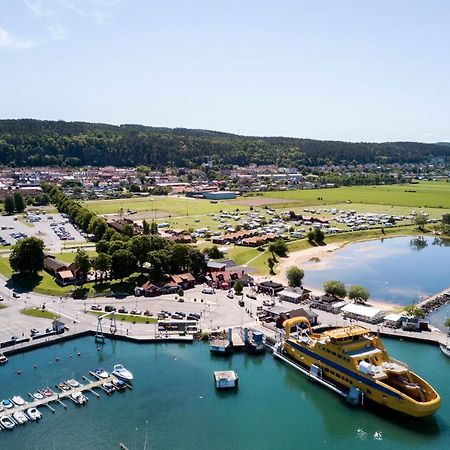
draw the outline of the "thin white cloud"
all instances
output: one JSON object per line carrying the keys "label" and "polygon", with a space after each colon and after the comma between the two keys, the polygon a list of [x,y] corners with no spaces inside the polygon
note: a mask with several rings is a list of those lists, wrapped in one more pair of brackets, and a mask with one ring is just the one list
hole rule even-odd
{"label": "thin white cloud", "polygon": [[68,34],[68,31],[65,26],[64,26],[60,23],[53,23],[55,24],[47,25],[47,29],[49,30],[51,38],[54,40],[61,40],[66,38]]}
{"label": "thin white cloud", "polygon": [[36,46],[38,42],[30,40],[19,38],[13,35],[6,30],[0,27],[0,49],[23,49],[30,48]]}

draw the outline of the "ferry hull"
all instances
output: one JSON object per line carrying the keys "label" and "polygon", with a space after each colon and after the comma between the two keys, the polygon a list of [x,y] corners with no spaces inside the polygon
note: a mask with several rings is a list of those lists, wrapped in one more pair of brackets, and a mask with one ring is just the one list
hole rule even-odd
{"label": "ferry hull", "polygon": [[[290,341],[285,341],[283,348],[290,358],[296,361],[306,368],[310,369],[312,365],[318,366],[325,371],[326,378],[335,383],[348,389],[351,387],[358,387],[364,394],[364,399],[368,399],[372,402],[378,405],[408,416],[419,418],[429,416],[433,414],[439,409],[441,401],[439,395],[435,392],[436,398],[426,402],[418,402],[393,388],[378,381],[371,380],[368,378],[352,372],[347,368],[337,369],[335,364],[329,365],[323,362],[323,358],[319,359],[309,354],[312,351],[303,351],[300,345],[291,344]],[[413,374],[424,383],[426,382]]]}

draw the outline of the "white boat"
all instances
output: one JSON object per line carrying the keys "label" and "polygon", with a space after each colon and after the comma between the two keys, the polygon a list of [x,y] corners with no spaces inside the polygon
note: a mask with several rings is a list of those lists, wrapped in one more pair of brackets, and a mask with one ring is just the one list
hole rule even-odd
{"label": "white boat", "polygon": [[2,365],[7,363],[8,361],[7,357],[2,354],[0,354],[0,364]]}
{"label": "white boat", "polygon": [[5,415],[0,417],[0,423],[5,429],[10,430],[14,428],[15,424],[14,420],[10,417],[12,416]]}
{"label": "white boat", "polygon": [[27,409],[27,411],[26,411],[29,418],[33,421],[38,421],[42,416],[42,415],[38,409],[34,407]]}
{"label": "white boat", "polygon": [[71,398],[79,405],[82,405],[86,403],[88,399],[80,392],[75,392],[71,394]]}
{"label": "white boat", "polygon": [[19,406],[23,406],[26,402],[27,403],[21,396],[13,396],[11,400],[13,401],[15,405]]}
{"label": "white boat", "polygon": [[12,408],[14,406],[10,399],[6,399],[2,400],[2,404],[1,402],[3,408],[8,409]]}
{"label": "white boat", "polygon": [[80,386],[80,383],[74,379],[70,379],[66,381],[66,384],[70,386],[71,388],[75,388]]}
{"label": "white boat", "polygon": [[133,374],[122,365],[121,364],[117,364],[116,366],[115,364],[112,373],[114,376],[125,381],[129,381],[133,380]]}
{"label": "white boat", "polygon": [[16,411],[18,412],[14,412],[12,416],[14,420],[18,425],[22,425],[28,422],[28,419],[26,415],[21,411]]}
{"label": "white boat", "polygon": [[32,394],[33,398],[37,400],[40,400],[44,398],[44,395],[40,392],[36,392]]}
{"label": "white boat", "polygon": [[112,382],[106,382],[108,383],[103,383],[102,387],[108,395],[110,395],[114,392],[115,388]]}
{"label": "white boat", "polygon": [[447,343],[447,345],[441,344],[440,347],[441,351],[448,357],[450,358],[450,347]]}
{"label": "white boat", "polygon": [[100,368],[94,370],[94,374],[99,378],[108,378],[109,374],[104,369]]}
{"label": "white boat", "polygon": [[114,379],[112,382],[112,383],[114,387],[117,391],[122,391],[126,389],[126,383],[122,380],[118,379]]}

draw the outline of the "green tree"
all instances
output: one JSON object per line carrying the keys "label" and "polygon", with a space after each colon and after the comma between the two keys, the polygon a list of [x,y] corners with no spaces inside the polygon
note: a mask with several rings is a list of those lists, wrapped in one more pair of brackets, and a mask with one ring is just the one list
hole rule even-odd
{"label": "green tree", "polygon": [[302,281],[304,277],[304,270],[296,266],[293,266],[289,267],[286,274],[288,282],[289,287],[298,287],[302,285]]}
{"label": "green tree", "polygon": [[269,272],[271,275],[275,275],[274,268],[276,262],[274,258],[273,257],[269,257],[267,261],[269,268]]}
{"label": "green tree", "polygon": [[4,202],[4,207],[5,213],[9,215],[14,213],[15,208],[14,201],[13,197],[9,196],[6,196]]}
{"label": "green tree", "polygon": [[275,255],[282,257],[286,256],[288,249],[288,248],[285,242],[281,239],[278,239],[273,242],[269,244],[268,249],[272,256],[273,259],[275,263],[276,261]]}
{"label": "green tree", "polygon": [[314,243],[321,244],[324,240],[325,236],[323,232],[320,228],[317,227],[311,228],[307,234],[308,241]]}
{"label": "green tree", "polygon": [[89,271],[91,267],[91,261],[87,252],[81,249],[78,249],[75,258],[74,262],[75,266],[78,270],[81,275],[81,284],[83,285],[86,279],[87,274]]}
{"label": "green tree", "polygon": [[148,222],[144,219],[142,223],[143,233],[145,235],[151,234],[150,233],[150,226]]}
{"label": "green tree", "polygon": [[44,244],[43,240],[35,237],[29,237],[21,240],[16,243],[13,248],[9,259],[12,270],[21,274],[34,274],[43,269],[44,259]]}
{"label": "green tree", "polygon": [[448,328],[450,328],[450,318],[447,318],[444,323],[444,326]]}
{"label": "green tree", "polygon": [[17,212],[23,212],[25,209],[26,205],[23,197],[21,193],[17,192],[13,194],[14,207]]}
{"label": "green tree", "polygon": [[341,281],[332,280],[324,283],[324,290],[326,294],[331,295],[338,297],[344,298],[347,294],[345,286]]}
{"label": "green tree", "polygon": [[428,222],[427,216],[424,214],[420,213],[416,215],[415,218],[414,222],[420,231],[424,231],[425,226]]}
{"label": "green tree", "polygon": [[132,224],[128,223],[126,223],[123,228],[122,233],[125,236],[132,237],[134,234],[134,229]]}
{"label": "green tree", "polygon": [[425,317],[425,313],[423,309],[413,304],[414,305],[409,305],[405,307],[404,311],[410,316],[422,319]]}
{"label": "green tree", "polygon": [[100,272],[101,274],[101,281],[103,281],[105,273],[107,278],[107,273],[111,266],[111,256],[105,253],[99,253],[97,257],[95,258],[93,262],[93,266],[95,270]]}
{"label": "green tree", "polygon": [[445,213],[444,215],[443,213],[442,219],[442,223],[445,225],[450,225],[450,213]]}
{"label": "green tree", "polygon": [[238,280],[234,283],[233,288],[236,294],[241,294],[243,290],[243,286],[241,282]]}
{"label": "green tree", "polygon": [[158,233],[158,227],[155,221],[152,221],[150,227],[150,234],[153,235],[157,235]]}
{"label": "green tree", "polygon": [[215,245],[212,246],[212,247],[205,249],[205,253],[212,259],[218,259],[223,258],[224,255],[222,251],[220,251],[218,247]]}
{"label": "green tree", "polygon": [[96,249],[97,253],[109,253],[110,244],[107,240],[103,239],[102,239],[96,243]]}
{"label": "green tree", "polygon": [[128,250],[123,249],[119,249],[112,255],[111,260],[111,270],[113,278],[117,278],[121,280],[126,277],[130,276],[134,272],[136,268],[136,259],[132,253]]}
{"label": "green tree", "polygon": [[151,249],[151,243],[148,236],[141,235],[139,236],[134,236],[128,241],[127,246],[129,250],[135,257],[140,268],[142,273],[144,263],[147,262],[148,254]]}
{"label": "green tree", "polygon": [[365,302],[369,299],[370,295],[369,291],[365,288],[361,286],[357,285],[354,285],[349,288],[348,295],[348,297],[352,300]]}

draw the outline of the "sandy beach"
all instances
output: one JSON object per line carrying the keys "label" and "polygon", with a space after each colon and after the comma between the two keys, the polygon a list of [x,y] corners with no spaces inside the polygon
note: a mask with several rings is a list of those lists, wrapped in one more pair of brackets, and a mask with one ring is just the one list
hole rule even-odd
{"label": "sandy beach", "polygon": [[[321,260],[328,256],[332,257],[331,254],[345,246],[348,242],[342,242],[338,243],[334,243],[324,246],[314,247],[290,253],[286,258],[280,258],[279,263],[275,270],[277,274],[269,276],[254,275],[255,282],[259,282],[269,280],[275,281],[286,285],[287,283],[286,273],[288,268],[292,266],[304,267],[306,263],[310,263],[312,258],[317,258]],[[402,305],[369,299],[368,306],[372,306],[387,311],[395,311],[397,312],[402,309]],[[305,285],[306,288],[310,289],[313,295],[323,295],[323,290]],[[316,269],[321,264],[327,264],[323,261],[319,261],[314,264]]]}

